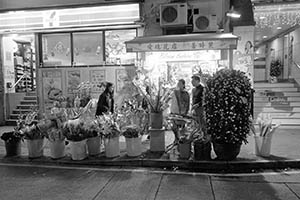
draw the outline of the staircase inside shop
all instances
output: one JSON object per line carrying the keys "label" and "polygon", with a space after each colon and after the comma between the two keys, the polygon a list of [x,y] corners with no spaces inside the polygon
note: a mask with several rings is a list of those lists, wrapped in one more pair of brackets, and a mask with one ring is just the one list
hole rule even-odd
{"label": "staircase inside shop", "polygon": [[20,114],[25,114],[29,113],[38,107],[37,100],[37,96],[36,91],[30,91],[32,92],[27,92],[23,99],[20,102],[16,107],[17,108],[13,109],[9,117],[6,121],[6,125],[12,126],[16,126],[17,124],[18,116],[19,118]]}
{"label": "staircase inside shop", "polygon": [[296,127],[300,127],[300,87],[293,81],[284,81],[286,82],[272,83],[255,83],[254,86],[255,91],[254,98],[254,119],[257,119],[258,113],[265,113],[270,114],[273,120],[273,124],[277,124],[279,123],[283,126]]}

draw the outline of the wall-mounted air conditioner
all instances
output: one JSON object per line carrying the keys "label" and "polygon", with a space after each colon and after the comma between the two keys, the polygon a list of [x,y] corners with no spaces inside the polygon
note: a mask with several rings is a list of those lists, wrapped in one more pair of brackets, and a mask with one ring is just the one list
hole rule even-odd
{"label": "wall-mounted air conditioner", "polygon": [[213,14],[204,14],[200,12],[196,9],[194,9],[193,12],[193,32],[214,32],[218,30],[217,19],[217,15]]}
{"label": "wall-mounted air conditioner", "polygon": [[188,8],[187,3],[171,3],[167,4],[164,4],[160,5],[160,26],[164,27],[171,26],[182,26],[187,25],[188,21],[187,19],[188,11],[187,12]]}

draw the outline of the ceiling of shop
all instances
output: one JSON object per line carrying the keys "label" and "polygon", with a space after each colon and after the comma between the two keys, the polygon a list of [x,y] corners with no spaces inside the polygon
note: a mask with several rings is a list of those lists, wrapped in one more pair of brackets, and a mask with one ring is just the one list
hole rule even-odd
{"label": "ceiling of shop", "polygon": [[[300,13],[299,9],[300,5],[300,0],[251,0],[253,4],[254,8],[254,15],[255,17],[258,13],[263,14],[265,13],[260,9],[264,7],[266,10],[266,12],[270,12],[268,8],[273,9],[272,13],[273,17],[275,13],[282,12],[282,13],[286,12],[285,7],[285,6],[290,5],[298,5],[294,7],[289,6],[288,10],[294,12],[299,11],[299,15]],[[290,23],[282,22],[282,20],[277,20],[275,24],[270,23],[266,26],[262,27],[263,26],[257,26],[259,25],[257,22],[255,33],[255,44],[258,44],[285,31],[290,28],[294,26],[294,25]]]}

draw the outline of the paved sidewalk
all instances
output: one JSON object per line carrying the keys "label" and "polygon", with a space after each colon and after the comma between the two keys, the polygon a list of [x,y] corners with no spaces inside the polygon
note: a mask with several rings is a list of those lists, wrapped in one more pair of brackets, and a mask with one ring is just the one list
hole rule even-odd
{"label": "paved sidewalk", "polygon": [[[36,159],[27,159],[28,152],[27,151],[26,142],[22,143],[22,156],[15,158],[5,158],[5,149],[4,142],[0,140],[0,162],[47,164],[62,165],[85,165],[97,167],[98,166],[121,166],[144,167],[172,168],[196,171],[211,172],[250,172],[254,170],[269,169],[300,168],[300,129],[280,129],[273,135],[271,153],[272,155],[268,158],[259,157],[254,154],[254,138],[250,135],[248,139],[249,143],[245,145],[242,145],[241,151],[236,160],[227,162],[214,160],[210,161],[193,161],[193,159],[187,160],[183,160],[168,154],[152,153],[148,151],[150,142],[144,136],[142,140],[144,153],[140,156],[135,158],[128,157],[125,150],[126,146],[124,137],[120,137],[120,142],[121,156],[113,159],[105,158],[103,151],[103,148],[101,154],[97,156],[88,158],[81,161],[74,161],[70,159],[68,146],[66,150],[67,156],[64,158],[56,160],[49,159],[49,149],[46,141],[46,147],[44,150],[44,157]],[[166,132],[166,146],[174,140],[172,132]],[[6,131],[13,130],[13,127],[4,126],[0,128],[0,134]],[[212,150],[212,159],[216,157]]]}

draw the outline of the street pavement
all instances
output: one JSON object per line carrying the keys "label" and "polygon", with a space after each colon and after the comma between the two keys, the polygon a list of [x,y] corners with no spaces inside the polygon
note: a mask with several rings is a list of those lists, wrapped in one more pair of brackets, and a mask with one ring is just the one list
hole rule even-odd
{"label": "street pavement", "polygon": [[39,166],[20,164],[2,164],[0,166],[0,199],[5,200],[111,200],[198,200],[295,200],[300,199],[300,171],[267,172],[258,174],[211,174],[167,171],[161,171],[148,169],[106,168],[99,168],[101,169],[50,166]]}

